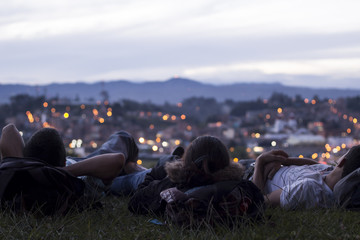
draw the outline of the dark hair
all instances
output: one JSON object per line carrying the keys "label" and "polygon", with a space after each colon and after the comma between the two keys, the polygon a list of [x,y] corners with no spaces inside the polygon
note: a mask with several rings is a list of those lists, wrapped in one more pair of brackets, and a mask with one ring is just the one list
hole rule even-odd
{"label": "dark hair", "polygon": [[62,140],[58,131],[52,128],[44,128],[34,133],[27,143],[24,148],[24,156],[27,157],[37,158],[53,166],[61,167],[65,166],[66,157],[66,153],[64,145]]}
{"label": "dark hair", "polygon": [[184,167],[186,171],[186,182],[189,187],[198,186],[207,184],[211,184],[213,181],[211,174],[230,165],[230,157],[227,149],[223,143],[217,138],[212,136],[202,136],[195,139],[188,147],[185,152],[183,159],[184,163]]}
{"label": "dark hair", "polygon": [[352,147],[346,155],[345,157],[346,159],[343,169],[342,176],[342,178],[346,176],[350,173],[356,169],[360,167],[360,145]]}

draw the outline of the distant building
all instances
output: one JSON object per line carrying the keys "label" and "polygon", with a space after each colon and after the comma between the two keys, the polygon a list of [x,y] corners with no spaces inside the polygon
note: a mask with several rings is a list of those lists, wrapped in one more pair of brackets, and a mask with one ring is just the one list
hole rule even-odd
{"label": "distant building", "polygon": [[320,135],[306,134],[291,134],[287,140],[286,139],[286,143],[292,146],[299,145],[324,145],[326,141],[325,137]]}

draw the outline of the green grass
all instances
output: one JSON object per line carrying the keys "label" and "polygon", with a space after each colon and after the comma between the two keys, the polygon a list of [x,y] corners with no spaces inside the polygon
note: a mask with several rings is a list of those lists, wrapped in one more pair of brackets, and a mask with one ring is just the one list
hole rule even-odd
{"label": "green grass", "polygon": [[256,223],[251,222],[239,223],[232,228],[220,225],[212,227],[204,225],[199,228],[184,228],[170,224],[158,225],[148,222],[154,217],[150,216],[140,216],[134,215],[127,210],[127,198],[107,197],[104,202],[104,208],[99,210],[90,210],[79,213],[71,213],[65,216],[51,217],[36,217],[30,214],[14,214],[8,211],[3,211],[0,215],[0,239],[204,239],[208,240],[213,239],[360,239],[360,212],[352,212],[338,209],[303,211],[286,211],[278,208],[274,209],[267,209],[264,220]]}

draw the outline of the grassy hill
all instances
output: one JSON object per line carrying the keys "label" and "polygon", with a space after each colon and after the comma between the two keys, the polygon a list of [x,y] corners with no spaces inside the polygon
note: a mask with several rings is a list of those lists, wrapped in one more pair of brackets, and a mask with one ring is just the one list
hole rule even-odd
{"label": "grassy hill", "polygon": [[[249,221],[242,223],[236,223],[233,228],[220,225],[212,227],[207,225],[188,229],[170,224],[160,225],[151,223],[153,216],[140,216],[134,215],[127,210],[127,202],[128,198],[106,197],[103,209],[86,211],[81,213],[73,213],[60,217],[37,217],[33,215],[15,214],[2,210],[0,218],[0,239],[202,239],[206,240],[217,239],[360,239],[360,212],[352,212],[338,209],[303,211],[286,211],[278,208],[274,209],[267,209],[265,217],[262,221],[254,223]],[[166,219],[158,218],[164,224]]]}

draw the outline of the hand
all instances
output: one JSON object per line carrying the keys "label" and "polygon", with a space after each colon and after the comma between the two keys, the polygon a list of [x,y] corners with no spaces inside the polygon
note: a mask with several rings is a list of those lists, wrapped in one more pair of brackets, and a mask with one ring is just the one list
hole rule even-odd
{"label": "hand", "polygon": [[263,153],[257,157],[256,162],[256,164],[263,165],[267,163],[274,162],[278,162],[281,164],[285,162],[288,157],[288,154],[285,152],[281,150],[274,150],[267,152]]}

